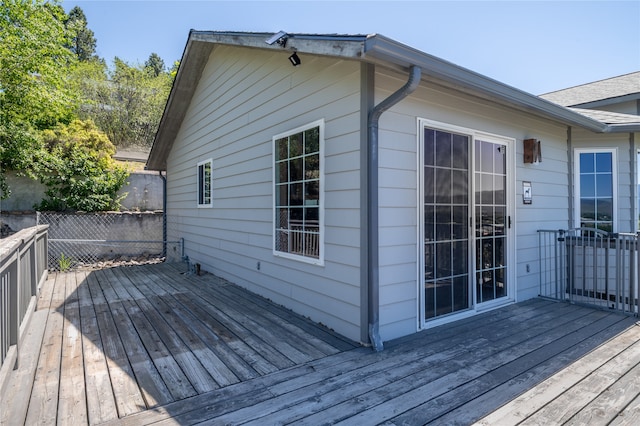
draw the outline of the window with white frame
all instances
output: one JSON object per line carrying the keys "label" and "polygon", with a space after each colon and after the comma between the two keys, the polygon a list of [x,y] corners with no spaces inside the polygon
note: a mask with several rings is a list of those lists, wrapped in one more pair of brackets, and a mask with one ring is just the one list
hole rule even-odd
{"label": "window with white frame", "polygon": [[212,207],[212,159],[208,159],[197,164],[197,207]]}
{"label": "window with white frame", "polygon": [[323,122],[319,121],[277,136],[273,137],[274,163],[274,254],[306,260],[315,263],[321,263],[322,259],[323,181]]}
{"label": "window with white frame", "polygon": [[576,175],[576,224],[581,227],[594,228],[609,232],[616,231],[617,187],[616,158],[616,149],[577,149],[575,153]]}

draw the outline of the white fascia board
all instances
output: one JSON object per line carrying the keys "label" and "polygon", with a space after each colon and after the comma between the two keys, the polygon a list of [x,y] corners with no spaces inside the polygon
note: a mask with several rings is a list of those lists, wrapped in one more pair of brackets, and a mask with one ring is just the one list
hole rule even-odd
{"label": "white fascia board", "polygon": [[351,35],[324,35],[302,34],[286,34],[287,40],[284,48],[276,43],[270,45],[266,41],[274,34],[266,33],[244,33],[201,31],[193,31],[190,37],[191,40],[216,44],[249,47],[285,52],[294,52],[355,59],[360,59],[363,55],[365,36]]}

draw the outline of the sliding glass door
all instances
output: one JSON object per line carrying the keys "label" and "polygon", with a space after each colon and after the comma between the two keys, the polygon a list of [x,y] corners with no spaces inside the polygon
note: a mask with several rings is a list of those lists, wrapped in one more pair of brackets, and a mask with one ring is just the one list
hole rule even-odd
{"label": "sliding glass door", "polygon": [[443,130],[433,127],[423,126],[421,145],[421,199],[422,233],[421,263],[423,271],[423,311],[425,321],[473,308],[481,304],[508,296],[507,229],[510,225],[507,200],[508,179],[507,142],[478,137],[468,133]]}

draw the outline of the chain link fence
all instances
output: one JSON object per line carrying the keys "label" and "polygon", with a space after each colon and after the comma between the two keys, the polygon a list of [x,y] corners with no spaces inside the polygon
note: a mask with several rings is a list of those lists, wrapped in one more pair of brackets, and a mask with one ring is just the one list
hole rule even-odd
{"label": "chain link fence", "polygon": [[173,254],[182,253],[182,240],[169,241],[166,237],[167,223],[161,212],[127,213],[78,213],[72,214],[40,212],[36,215],[38,224],[49,224],[49,235],[48,266],[49,270],[61,271],[80,268],[103,267],[109,264],[117,263],[163,261],[169,251]]}

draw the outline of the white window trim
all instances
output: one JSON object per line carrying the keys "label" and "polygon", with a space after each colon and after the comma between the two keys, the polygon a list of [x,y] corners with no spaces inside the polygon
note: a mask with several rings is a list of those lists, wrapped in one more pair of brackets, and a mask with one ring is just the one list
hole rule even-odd
{"label": "white window trim", "polygon": [[574,216],[573,218],[574,228],[578,228],[580,224],[580,153],[612,153],[612,159],[613,211],[613,215],[612,232],[617,232],[618,226],[618,218],[619,214],[618,209],[618,184],[617,161],[617,148],[574,148],[574,198],[573,202],[574,208]]}
{"label": "white window trim", "polygon": [[635,233],[640,232],[640,217],[639,219],[640,211],[640,198],[638,189],[640,186],[640,150],[637,150],[635,160],[635,172],[636,174],[634,182],[632,186],[633,190],[633,196],[635,200],[634,206],[633,219],[635,226]]}
{"label": "white window trim", "polygon": [[[196,204],[198,208],[213,208],[213,162],[212,158],[210,158],[205,160],[198,162],[196,168]],[[205,203],[201,204],[199,201],[199,197],[201,188],[201,184],[199,176],[199,167],[208,163],[209,163],[211,167],[211,172],[209,185],[210,191],[210,198],[209,203]]]}
{"label": "white window trim", "polygon": [[[274,256],[293,260],[320,266],[324,266],[324,240],[325,236],[324,223],[325,187],[325,149],[324,118],[313,122],[276,135],[272,137],[272,189],[273,193],[272,208],[272,248]],[[275,158],[277,157],[276,150],[276,140],[314,128],[319,127],[319,153],[320,159],[319,182],[319,191],[320,195],[319,206],[319,258],[314,258],[276,250],[277,196],[275,189],[276,175],[277,171]]]}

